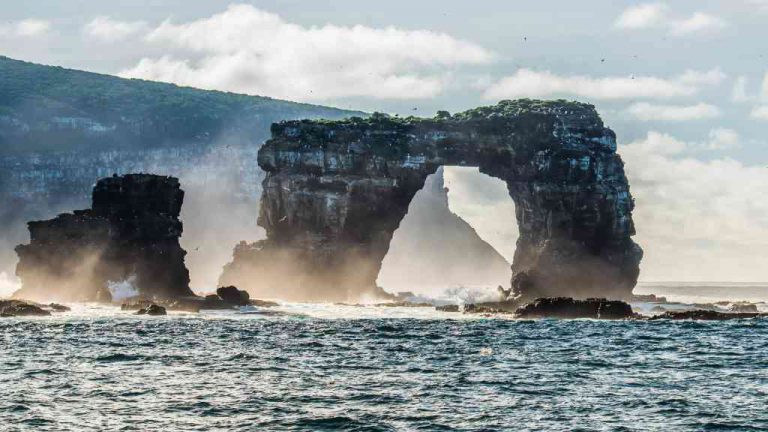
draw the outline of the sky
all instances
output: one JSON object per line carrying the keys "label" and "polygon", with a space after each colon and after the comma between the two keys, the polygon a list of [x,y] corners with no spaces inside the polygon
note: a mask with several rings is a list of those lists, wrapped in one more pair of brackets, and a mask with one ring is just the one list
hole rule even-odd
{"label": "sky", "polygon": [[[594,104],[608,126],[615,130],[636,205],[637,242],[647,251],[641,267],[643,280],[689,280],[768,281],[765,253],[768,248],[768,40],[768,0],[634,2],[547,0],[421,1],[283,0],[225,2],[210,0],[112,0],[29,0],[5,5],[0,10],[0,54],[19,59],[105,73],[393,114],[431,116],[438,110],[457,111],[519,97],[574,99]],[[446,181],[452,183],[451,207],[481,230],[483,237],[507,252],[514,230],[512,218],[499,217],[498,207],[509,213],[509,198],[497,187],[467,187],[485,182],[472,179],[472,171],[446,171]]]}

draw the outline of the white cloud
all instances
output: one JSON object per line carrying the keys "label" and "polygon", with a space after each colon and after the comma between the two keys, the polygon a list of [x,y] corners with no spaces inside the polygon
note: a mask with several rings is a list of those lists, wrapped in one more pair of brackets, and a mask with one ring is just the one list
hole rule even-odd
{"label": "white cloud", "polygon": [[635,30],[655,28],[665,28],[671,36],[685,36],[699,34],[714,33],[726,27],[728,23],[723,19],[713,15],[698,11],[687,18],[676,18],[671,15],[669,6],[664,3],[646,3],[626,8],[614,23],[614,27],[621,29]]}
{"label": "white cloud", "polygon": [[745,102],[749,101],[753,99],[747,92],[747,86],[748,82],[746,76],[740,76],[735,80],[732,92],[731,100],[734,102]]}
{"label": "white cloud", "polygon": [[755,119],[766,120],[768,120],[768,105],[763,105],[765,106],[759,106],[754,108],[751,113],[751,117]]}
{"label": "white cloud", "polygon": [[722,19],[713,15],[700,12],[695,12],[690,18],[671,23],[671,34],[681,36],[700,33],[711,33],[716,32],[726,27],[727,23]]}
{"label": "white cloud", "polygon": [[740,147],[740,137],[738,133],[732,129],[722,128],[711,129],[709,133],[709,140],[704,147],[709,150],[727,150]]}
{"label": "white cloud", "polygon": [[664,99],[697,94],[701,85],[710,85],[720,81],[724,75],[717,69],[705,72],[687,71],[680,76],[670,79],[649,76],[613,77],[594,78],[587,76],[560,76],[547,71],[540,72],[527,69],[519,69],[514,75],[503,78],[489,87],[484,94],[484,98],[491,99],[530,97],[550,97],[554,95],[571,95],[594,99],[624,99],[631,98]]}
{"label": "white cloud", "polygon": [[706,71],[686,70],[678,79],[679,82],[692,85],[718,85],[724,81],[728,76],[719,68],[716,68]]}
{"label": "white cloud", "polygon": [[746,3],[754,6],[758,8],[758,10],[762,11],[763,12],[768,12],[768,0],[746,0]]}
{"label": "white cloud", "polygon": [[[765,251],[768,247],[768,201],[756,198],[768,195],[768,169],[761,165],[747,165],[729,158],[702,160],[691,157],[686,151],[699,149],[701,143],[687,143],[657,132],[649,132],[647,138],[619,147],[636,204],[634,215],[638,233],[636,239],[645,251],[640,278],[647,280],[768,280],[768,268],[764,264]],[[735,131],[715,129],[709,135],[709,143],[732,144],[739,139]]]}
{"label": "white cloud", "polygon": [[701,103],[694,105],[680,106],[682,105],[658,105],[646,103],[637,103],[630,106],[627,111],[637,119],[645,121],[652,121],[656,120],[665,121],[682,121],[706,119],[710,119],[720,116],[721,112],[717,107],[709,104]]}
{"label": "white cloud", "polygon": [[109,17],[101,16],[95,18],[83,27],[84,33],[100,40],[112,42],[122,40],[147,30],[148,26],[145,22],[141,21],[130,22],[113,20]]}
{"label": "white cloud", "polygon": [[667,4],[659,3],[647,3],[630,7],[623,11],[613,25],[618,28],[637,29],[648,28],[665,23],[668,10]]}
{"label": "white cloud", "polygon": [[35,19],[26,19],[24,20],[18,21],[3,25],[0,25],[0,36],[25,37],[38,37],[44,35],[50,31],[51,27],[51,23],[47,20]]}
{"label": "white cloud", "polygon": [[761,89],[762,97],[764,98],[768,98],[768,73],[766,73],[763,80]]}
{"label": "white cloud", "polygon": [[362,97],[408,99],[433,97],[441,93],[449,79],[451,68],[464,65],[487,64],[493,60],[493,54],[479,45],[456,39],[446,34],[423,30],[404,30],[392,27],[380,28],[326,25],[321,27],[307,27],[286,22],[277,15],[265,12],[248,5],[231,5],[223,12],[201,20],[178,24],[167,21],[147,34],[146,41],[164,49],[169,54],[159,58],[144,58],[134,67],[122,72],[122,76],[167,81],[187,85],[301,100],[317,100],[348,97]]}

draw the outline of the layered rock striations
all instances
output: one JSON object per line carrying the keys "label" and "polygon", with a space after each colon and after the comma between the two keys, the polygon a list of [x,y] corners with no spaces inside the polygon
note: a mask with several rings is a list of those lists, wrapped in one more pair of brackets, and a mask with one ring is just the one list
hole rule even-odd
{"label": "layered rock striations", "polygon": [[473,166],[488,175],[504,180],[515,205],[520,234],[512,267],[512,296],[520,300],[559,296],[628,298],[637,280],[642,250],[631,238],[635,231],[632,219],[633,202],[621,160],[616,151],[615,133],[604,126],[593,106],[574,102],[517,100],[452,115],[442,112],[434,119],[394,118],[383,115],[339,121],[289,121],[272,125],[272,138],[260,149],[258,163],[268,173],[264,179],[259,222],[267,231],[266,241],[239,245],[221,277],[221,285],[238,285],[256,295],[311,300],[331,300],[383,295],[375,282],[392,236],[406,213],[411,199],[440,165]]}
{"label": "layered rock striations", "polygon": [[109,283],[131,279],[140,295],[147,298],[168,299],[195,295],[189,288],[189,274],[184,264],[185,252],[178,243],[183,229],[179,217],[184,195],[176,178],[145,174],[130,174],[120,177],[116,176],[100,180],[93,189],[91,209],[60,215],[52,220],[29,222],[30,243],[16,247],[19,260],[16,272],[22,282],[22,288],[14,296],[18,298],[40,300],[55,299],[67,301],[110,301]]}

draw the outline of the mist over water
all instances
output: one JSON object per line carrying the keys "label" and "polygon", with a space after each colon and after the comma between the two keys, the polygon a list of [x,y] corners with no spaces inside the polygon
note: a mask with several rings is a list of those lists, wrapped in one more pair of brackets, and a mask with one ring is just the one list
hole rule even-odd
{"label": "mist over water", "polygon": [[[470,208],[474,203],[480,211],[492,209],[464,195],[451,195],[451,189],[446,187],[449,183],[461,186],[472,186],[471,180],[485,176],[476,171],[467,171],[468,175],[454,179],[451,167],[441,167],[436,173],[428,176],[422,189],[413,197],[407,213],[394,233],[388,252],[383,261],[377,283],[390,292],[405,291],[428,296],[441,296],[446,288],[489,287],[495,292],[498,285],[508,285],[511,277],[510,262],[481,237],[477,229],[451,210],[456,204],[463,209]],[[512,206],[511,219],[503,220],[499,225],[511,224],[516,225],[514,218],[514,206]],[[478,186],[483,186],[482,178]]]}
{"label": "mist over water", "polygon": [[6,272],[0,272],[0,298],[6,297],[10,295],[21,287],[20,280],[14,276]]}
{"label": "mist over water", "polygon": [[198,292],[209,292],[215,290],[224,265],[231,260],[235,245],[241,241],[254,242],[265,237],[264,229],[258,226],[257,222],[263,173],[256,163],[256,149],[242,149],[222,144],[212,150],[197,163],[186,167],[178,174],[185,196],[180,218],[184,224],[184,232],[180,240],[181,246],[187,251],[186,264],[190,272],[191,288]]}

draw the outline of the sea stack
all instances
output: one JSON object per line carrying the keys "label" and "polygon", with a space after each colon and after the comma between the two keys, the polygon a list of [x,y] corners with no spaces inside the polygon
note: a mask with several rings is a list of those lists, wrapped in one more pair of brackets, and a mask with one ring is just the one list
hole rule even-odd
{"label": "sea stack", "polygon": [[16,273],[22,281],[22,287],[14,297],[43,301],[53,299],[61,301],[112,301],[108,283],[131,279],[140,296],[147,298],[170,299],[194,295],[189,286],[189,274],[184,262],[185,252],[178,243],[183,229],[179,216],[184,196],[177,178],[147,174],[129,174],[99,180],[93,189],[91,209],[62,214],[50,220],[29,222],[30,243],[16,248],[19,259]]}
{"label": "sea stack", "polygon": [[391,117],[383,114],[338,121],[288,121],[272,125],[272,138],[259,150],[259,166],[266,171],[258,223],[266,229],[268,239],[252,244],[240,243],[219,282],[223,285],[236,285],[256,296],[339,301],[384,295],[375,282],[393,235],[415,195],[439,166],[470,166],[505,182],[516,209],[516,220],[520,233],[512,266],[511,296],[521,302],[543,297],[606,298],[629,299],[638,277],[642,250],[631,238],[635,233],[632,212],[634,206],[613,131],[605,127],[593,105],[564,101],[525,100],[507,101],[453,115],[441,111],[434,119]]}

